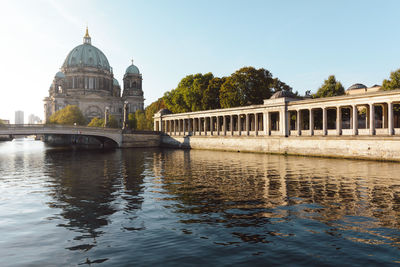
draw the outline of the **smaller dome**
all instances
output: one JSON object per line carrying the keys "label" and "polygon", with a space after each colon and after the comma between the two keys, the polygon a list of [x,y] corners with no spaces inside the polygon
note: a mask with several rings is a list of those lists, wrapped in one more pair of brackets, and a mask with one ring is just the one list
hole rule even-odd
{"label": "smaller dome", "polygon": [[354,84],[347,89],[348,90],[364,89],[368,88],[363,84],[357,83],[355,84]]}
{"label": "smaller dome", "polygon": [[137,66],[136,66],[132,63],[126,70],[125,74],[140,74],[140,72]]}
{"label": "smaller dome", "polygon": [[116,86],[120,86],[118,80],[114,78],[113,79],[113,85]]}
{"label": "smaller dome", "polygon": [[288,91],[284,91],[282,90],[280,91],[279,91],[273,94],[270,98],[270,99],[274,99],[286,97],[290,97],[294,98],[295,96],[292,92]]}
{"label": "smaller dome", "polygon": [[65,74],[62,72],[60,71],[56,73],[55,77],[58,78],[65,78]]}

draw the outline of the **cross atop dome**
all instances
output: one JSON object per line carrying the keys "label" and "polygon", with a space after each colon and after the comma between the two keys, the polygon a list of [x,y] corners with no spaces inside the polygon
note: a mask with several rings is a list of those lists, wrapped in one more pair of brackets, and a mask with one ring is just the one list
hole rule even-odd
{"label": "cross atop dome", "polygon": [[88,31],[88,27],[86,27],[86,31],[85,35],[83,39],[83,43],[86,44],[91,44],[91,38]]}

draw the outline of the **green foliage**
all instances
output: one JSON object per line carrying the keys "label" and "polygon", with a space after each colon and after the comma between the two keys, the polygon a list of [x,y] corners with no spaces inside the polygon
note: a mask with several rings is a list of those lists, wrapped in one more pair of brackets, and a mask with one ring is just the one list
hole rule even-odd
{"label": "green foliage", "polygon": [[129,113],[128,116],[128,125],[129,129],[136,129],[136,125],[135,114],[133,113]]}
{"label": "green foliage", "polygon": [[222,108],[226,108],[256,104],[262,104],[264,99],[271,97],[274,82],[272,75],[269,71],[262,68],[256,69],[253,67],[243,67],[226,79],[220,90],[220,104]]}
{"label": "green foliage", "polygon": [[342,84],[338,81],[336,81],[336,79],[334,75],[330,75],[327,80],[326,79],[320,88],[319,88],[317,92],[314,96],[314,98],[329,97],[343,95],[345,94],[344,86],[343,88]]}
{"label": "green foliage", "polygon": [[104,127],[104,119],[101,119],[97,117],[96,117],[92,119],[88,125],[90,127]]}
{"label": "green foliage", "polygon": [[75,122],[77,125],[86,125],[87,122],[82,113],[78,107],[74,105],[69,105],[64,108],[60,110],[59,110],[49,117],[49,123],[52,124],[73,125],[74,125]]}
{"label": "green foliage", "polygon": [[136,127],[137,130],[147,130],[147,124],[145,114],[145,112],[141,110],[137,110],[135,113]]}
{"label": "green foliage", "polygon": [[203,98],[206,90],[207,90],[209,83],[214,77],[212,73],[200,74],[189,75],[184,78],[179,82],[178,87],[174,89],[169,92],[165,93],[164,98],[165,103],[166,107],[174,113],[179,113],[186,112],[203,110],[204,103]]}
{"label": "green foliage", "polygon": [[217,109],[221,108],[220,103],[220,89],[222,85],[226,80],[226,77],[218,78],[219,77],[215,77],[210,80],[206,89],[203,94],[202,100],[201,101],[203,110]]}
{"label": "green foliage", "polygon": [[145,108],[146,125],[146,129],[151,130],[153,129],[153,124],[154,120],[153,117],[155,113],[162,109],[167,108],[163,98],[160,98],[156,101],[155,101]]}
{"label": "green foliage", "polygon": [[281,81],[277,78],[274,78],[273,81],[272,87],[274,92],[283,91],[288,91],[292,92],[292,87],[291,87],[285,83]]}
{"label": "green foliage", "polygon": [[119,128],[119,124],[117,120],[113,115],[109,115],[108,117],[108,121],[106,127],[109,128]]}
{"label": "green foliage", "polygon": [[400,89],[400,69],[390,73],[390,78],[389,80],[385,79],[382,84],[382,86],[380,90],[386,90],[384,91],[391,90]]}

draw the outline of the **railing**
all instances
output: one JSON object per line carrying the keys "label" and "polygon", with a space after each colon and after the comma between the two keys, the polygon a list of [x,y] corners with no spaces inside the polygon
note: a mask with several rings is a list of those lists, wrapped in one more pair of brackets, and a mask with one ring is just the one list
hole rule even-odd
{"label": "railing", "polygon": [[72,125],[68,125],[46,124],[2,124],[4,125],[0,125],[0,129],[7,129],[11,130],[16,129],[14,130],[25,129],[37,129],[35,130],[42,129],[42,130],[49,129],[57,129],[76,130],[87,130],[99,132],[120,132],[123,130],[114,128],[96,127],[80,126],[76,125],[76,126]]}

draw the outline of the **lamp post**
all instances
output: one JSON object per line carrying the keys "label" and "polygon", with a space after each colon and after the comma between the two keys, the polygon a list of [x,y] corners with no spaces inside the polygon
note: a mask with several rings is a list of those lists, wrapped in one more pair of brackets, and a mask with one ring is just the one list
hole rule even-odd
{"label": "lamp post", "polygon": [[128,101],[125,101],[124,104],[124,108],[123,121],[123,125],[122,129],[128,129],[128,111],[129,107],[128,105]]}
{"label": "lamp post", "polygon": [[105,110],[104,126],[105,127],[107,127],[109,115],[109,107],[106,107]]}

